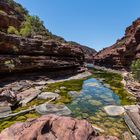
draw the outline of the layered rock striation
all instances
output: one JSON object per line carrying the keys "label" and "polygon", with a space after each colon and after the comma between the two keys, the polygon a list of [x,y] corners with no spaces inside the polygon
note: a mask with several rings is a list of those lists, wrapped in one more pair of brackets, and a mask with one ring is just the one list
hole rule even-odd
{"label": "layered rock striation", "polygon": [[[92,51],[91,49],[83,47],[79,44],[72,44],[66,41],[61,37],[52,34],[45,28],[43,24],[38,17],[34,17],[29,15],[27,10],[17,3],[12,0],[1,0],[0,3],[0,74],[6,73],[13,73],[22,72],[20,73],[31,71],[31,72],[39,70],[50,71],[57,71],[62,70],[69,73],[75,73],[80,72],[84,70],[83,68],[85,60],[93,58]],[[31,31],[31,34],[24,37],[21,34],[21,29],[25,32]]]}
{"label": "layered rock striation", "polygon": [[104,49],[97,53],[94,58],[94,63],[95,65],[104,66],[108,68],[111,68],[120,70],[122,69],[129,70],[132,62],[134,60],[140,58],[140,18],[137,19],[137,20],[133,22],[131,26],[130,26],[126,29],[124,37],[123,37],[116,42],[115,44],[110,47]]}
{"label": "layered rock striation", "polygon": [[55,41],[51,40],[43,40],[27,38],[22,37],[14,35],[8,35],[4,33],[0,32],[0,73],[22,72],[33,71],[40,70],[38,69],[45,70],[54,70],[65,69],[80,70],[84,63],[84,55],[80,47],[76,46],[71,46],[66,44],[56,43]]}

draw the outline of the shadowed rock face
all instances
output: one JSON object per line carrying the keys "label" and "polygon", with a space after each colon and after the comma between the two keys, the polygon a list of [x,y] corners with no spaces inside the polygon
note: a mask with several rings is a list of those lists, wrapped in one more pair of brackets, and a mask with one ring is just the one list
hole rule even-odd
{"label": "shadowed rock face", "polygon": [[79,69],[83,66],[84,60],[84,55],[80,47],[76,46],[72,46],[65,44],[61,44],[57,43],[54,41],[48,41],[35,39],[23,38],[18,36],[12,35],[8,35],[4,33],[0,32],[0,42],[1,40],[0,47],[0,73],[20,72],[33,71],[40,69],[52,70],[66,68],[79,68]]}
{"label": "shadowed rock face", "polygon": [[[0,15],[0,68],[0,74],[3,73],[14,73],[21,72],[21,73],[30,71],[31,72],[40,70],[49,71],[58,71],[61,69],[70,71],[70,69],[72,74],[75,70],[75,73],[83,71],[84,60],[84,53],[82,49],[81,50],[80,45],[71,45],[66,42],[64,43],[57,41],[54,39],[48,40],[44,38],[46,37],[36,38],[24,38],[20,36],[17,36],[13,34],[11,35],[7,34],[7,30],[9,26],[13,26],[14,27],[18,30],[21,26],[23,22],[24,20],[25,22],[25,15],[28,16],[28,14],[24,11],[26,10],[22,10],[22,6],[11,0],[12,1],[6,0],[1,0],[0,3],[0,10],[1,8]],[[39,35],[35,34],[36,36]]]}
{"label": "shadowed rock face", "polygon": [[98,137],[98,135],[92,125],[87,122],[88,121],[83,120],[79,120],[68,117],[62,117],[54,115],[50,115],[46,116],[43,116],[37,119],[33,119],[24,123],[17,123],[6,129],[1,132],[0,136],[0,140],[119,140],[115,137]]}
{"label": "shadowed rock face", "polygon": [[86,46],[80,46],[84,53],[85,58],[85,62],[89,63],[93,63],[94,56],[95,56],[97,52],[96,51],[95,49],[90,48]]}
{"label": "shadowed rock face", "polygon": [[133,60],[140,58],[140,19],[137,19],[137,20],[133,22],[131,26],[126,29],[124,37],[119,40],[113,45],[110,47],[104,49],[99,52],[95,55],[94,60],[95,65],[104,66],[108,68],[119,69],[124,69],[129,70],[130,68],[130,66]]}

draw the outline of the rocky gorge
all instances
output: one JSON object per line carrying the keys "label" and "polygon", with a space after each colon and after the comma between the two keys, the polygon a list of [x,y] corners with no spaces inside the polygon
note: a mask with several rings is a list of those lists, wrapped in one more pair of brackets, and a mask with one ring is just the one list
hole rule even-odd
{"label": "rocky gorge", "polygon": [[[138,134],[134,132],[131,133],[126,125],[124,119],[128,122],[129,118],[133,114],[127,114],[127,111],[131,108],[137,115],[139,112],[139,106],[136,105],[136,98],[129,94],[122,83],[122,78],[120,74],[99,70],[92,68],[88,69],[86,63],[93,63],[93,58],[95,64],[98,65],[104,64],[105,66],[109,64],[115,69],[127,69],[129,64],[126,62],[120,64],[112,65],[119,60],[123,60],[117,58],[117,60],[113,58],[113,62],[109,62],[105,60],[111,60],[110,57],[106,59],[99,57],[101,52],[97,53],[95,50],[71,41],[67,41],[60,37],[49,32],[37,16],[30,16],[27,10],[13,0],[1,0],[0,3],[0,140],[81,140],[116,140],[121,139],[126,140],[130,140],[139,138],[139,132]],[[126,42],[138,46],[138,30],[139,18],[134,25],[128,29],[127,33],[128,37]]]}

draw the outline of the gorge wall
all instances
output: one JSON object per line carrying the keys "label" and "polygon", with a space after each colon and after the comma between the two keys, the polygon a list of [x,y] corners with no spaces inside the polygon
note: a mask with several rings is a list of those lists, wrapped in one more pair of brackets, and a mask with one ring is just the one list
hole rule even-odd
{"label": "gorge wall", "polygon": [[33,71],[41,69],[52,70],[57,69],[73,68],[71,69],[79,70],[83,67],[84,61],[84,56],[82,51],[79,47],[59,44],[53,41],[49,41],[34,39],[25,38],[13,35],[8,35],[4,33],[0,32],[0,42],[1,40],[0,47],[0,73],[20,72]]}
{"label": "gorge wall", "polygon": [[54,35],[48,31],[38,17],[33,17],[29,15],[27,10],[23,8],[20,4],[17,3],[12,0],[1,0],[0,3],[0,74],[6,73],[10,73],[25,72],[31,71],[31,72],[39,70],[52,71],[65,70],[69,73],[75,73],[84,71],[86,69],[84,68],[85,56],[90,52],[85,50],[80,44],[76,45],[70,43],[66,41],[61,37]]}
{"label": "gorge wall", "polygon": [[140,18],[137,19],[137,20],[133,22],[131,26],[130,26],[126,29],[124,37],[123,37],[116,42],[115,44],[110,47],[104,49],[97,53],[94,58],[94,63],[95,65],[104,66],[104,67],[116,69],[121,70],[121,69],[130,70],[130,67],[133,60],[140,58]]}

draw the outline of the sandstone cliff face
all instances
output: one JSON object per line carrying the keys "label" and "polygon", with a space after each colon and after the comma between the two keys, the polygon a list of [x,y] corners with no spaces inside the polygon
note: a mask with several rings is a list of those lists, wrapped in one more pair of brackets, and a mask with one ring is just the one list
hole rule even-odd
{"label": "sandstone cliff face", "polygon": [[[0,74],[3,73],[10,73],[34,71],[40,70],[51,71],[57,71],[62,69],[67,71],[71,69],[71,73],[83,71],[84,59],[84,55],[83,51],[80,47],[80,45],[71,45],[66,42],[56,41],[56,40],[53,35],[51,37],[55,39],[45,39],[43,36],[35,38],[31,37],[30,38],[18,36],[14,34],[8,34],[7,31],[8,27],[11,26],[15,27],[18,31],[21,26],[23,21],[25,20],[25,16],[28,15],[21,5],[18,4],[11,0],[1,0],[0,3]],[[35,34],[35,36],[40,36],[37,34]],[[45,32],[48,32],[47,28]],[[45,27],[43,26],[43,31]]]}
{"label": "sandstone cliff face", "polygon": [[0,47],[0,73],[20,72],[33,71],[41,69],[51,70],[66,69],[64,68],[70,69],[79,68],[79,69],[83,66],[84,62],[84,56],[82,50],[77,46],[70,46],[66,44],[60,44],[53,41],[46,41],[42,40],[25,38],[13,35],[8,35],[4,33],[0,32],[0,42],[1,40]]}
{"label": "sandstone cliff face", "polygon": [[110,47],[104,49],[97,53],[94,58],[94,63],[95,65],[104,66],[108,68],[118,69],[122,69],[129,70],[132,62],[134,60],[140,58],[140,19],[137,19],[137,20],[133,22],[131,26],[126,29],[124,37],[119,40],[113,45]]}
{"label": "sandstone cliff face", "polygon": [[76,46],[80,46],[80,47],[82,50],[84,54],[85,58],[85,62],[88,63],[93,63],[94,56],[96,55],[97,51],[95,49],[87,47],[88,46],[81,45],[75,42],[70,41],[69,44],[76,45]]}

